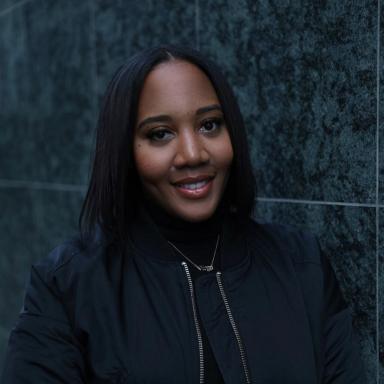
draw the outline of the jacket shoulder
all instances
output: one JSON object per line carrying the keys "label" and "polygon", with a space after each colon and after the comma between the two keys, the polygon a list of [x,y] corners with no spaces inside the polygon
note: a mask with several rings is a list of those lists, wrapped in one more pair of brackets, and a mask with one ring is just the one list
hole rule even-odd
{"label": "jacket shoulder", "polygon": [[255,248],[266,247],[276,251],[290,254],[293,262],[297,263],[310,262],[321,265],[321,252],[319,243],[317,237],[309,231],[301,229],[291,225],[280,224],[271,222],[262,222],[254,219],[250,219],[249,226],[248,240],[251,247]]}
{"label": "jacket shoulder", "polygon": [[64,275],[73,277],[87,267],[87,265],[95,261],[99,255],[103,253],[108,243],[104,237],[100,237],[100,235],[95,235],[91,238],[82,238],[80,234],[77,234],[68,238],[51,250],[48,255],[33,263],[32,268],[47,284],[54,284],[59,276]]}

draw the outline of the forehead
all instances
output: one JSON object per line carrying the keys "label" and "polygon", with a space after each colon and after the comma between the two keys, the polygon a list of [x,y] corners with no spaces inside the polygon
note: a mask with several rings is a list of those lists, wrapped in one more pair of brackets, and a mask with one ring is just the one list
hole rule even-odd
{"label": "forehead", "polygon": [[175,114],[187,113],[209,104],[219,104],[215,90],[211,82],[205,73],[198,67],[191,63],[185,61],[176,60],[163,63],[161,63],[152,70],[145,79],[139,100],[138,113],[138,117],[144,117],[148,114],[160,113]]}

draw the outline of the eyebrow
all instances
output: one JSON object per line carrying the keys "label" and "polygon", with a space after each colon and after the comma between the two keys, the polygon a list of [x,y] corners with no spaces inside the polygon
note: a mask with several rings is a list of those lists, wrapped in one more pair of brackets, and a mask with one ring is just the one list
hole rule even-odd
{"label": "eyebrow", "polygon": [[[152,116],[147,118],[140,122],[138,126],[138,130],[140,130],[144,125],[155,122],[167,122],[171,121],[171,117],[168,115],[159,115],[157,116]],[[219,104],[215,104],[200,108],[196,111],[195,115],[197,116],[211,111],[216,110],[222,111],[222,109]]]}

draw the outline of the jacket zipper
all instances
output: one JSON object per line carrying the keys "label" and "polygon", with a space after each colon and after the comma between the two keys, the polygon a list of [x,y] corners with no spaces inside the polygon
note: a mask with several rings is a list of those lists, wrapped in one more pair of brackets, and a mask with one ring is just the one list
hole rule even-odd
{"label": "jacket zipper", "polygon": [[194,290],[192,281],[190,273],[186,262],[183,261],[181,264],[184,267],[188,282],[189,286],[190,293],[194,320],[197,334],[199,353],[200,375],[199,384],[204,384],[204,365],[203,346],[202,337],[200,327],[198,322],[196,306],[194,294]]}
{"label": "jacket zipper", "polygon": [[221,272],[217,271],[219,272],[216,272],[216,276],[220,292],[225,305],[226,310],[232,327],[235,334],[240,352],[241,359],[244,371],[246,382],[248,384],[252,383],[251,382],[249,372],[246,362],[245,352],[240,335],[232,314],[223,286],[221,278]]}

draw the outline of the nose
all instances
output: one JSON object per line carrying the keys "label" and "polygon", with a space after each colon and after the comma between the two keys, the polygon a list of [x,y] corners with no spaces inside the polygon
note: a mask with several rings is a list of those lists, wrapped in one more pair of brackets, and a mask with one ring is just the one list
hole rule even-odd
{"label": "nose", "polygon": [[209,153],[205,147],[204,143],[201,137],[199,137],[199,133],[189,131],[188,132],[184,132],[179,135],[177,145],[177,151],[176,155],[174,159],[174,163],[175,167],[179,168],[188,166],[191,167],[195,167],[204,164],[209,161]]}

